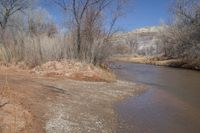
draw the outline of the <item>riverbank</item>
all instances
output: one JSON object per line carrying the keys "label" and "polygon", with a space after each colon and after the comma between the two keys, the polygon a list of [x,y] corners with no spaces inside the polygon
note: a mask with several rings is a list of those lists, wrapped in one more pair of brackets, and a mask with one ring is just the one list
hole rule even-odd
{"label": "riverbank", "polygon": [[166,57],[158,56],[144,56],[122,55],[119,55],[112,57],[111,60],[116,61],[130,62],[134,63],[149,64],[161,66],[175,67],[179,68],[183,68],[187,69],[198,70],[199,72],[200,68],[200,62],[196,61],[193,61],[189,62],[185,61],[182,59],[171,59]]}
{"label": "riverbank", "polygon": [[66,77],[48,77],[40,75],[35,75],[28,73],[9,70],[0,70],[0,132],[5,133],[9,132],[14,133],[46,133],[54,133],[69,132],[73,133],[90,132],[104,132],[109,133],[116,132],[118,124],[117,117],[113,108],[115,103],[127,97],[137,95],[144,88],[135,84],[121,81],[116,81],[111,83],[103,82],[91,82],[70,80]]}

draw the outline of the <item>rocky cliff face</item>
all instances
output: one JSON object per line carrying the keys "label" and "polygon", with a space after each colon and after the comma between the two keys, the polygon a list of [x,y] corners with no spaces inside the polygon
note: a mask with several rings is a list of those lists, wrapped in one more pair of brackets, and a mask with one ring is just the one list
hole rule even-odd
{"label": "rocky cliff face", "polygon": [[161,43],[159,37],[160,32],[162,32],[163,28],[164,27],[159,26],[155,27],[156,26],[152,27],[147,27],[139,29],[137,29],[133,31],[125,33],[118,33],[114,38],[116,46],[117,45],[123,45],[126,47],[128,47],[130,53],[135,53],[145,55],[151,55],[160,54],[161,47],[160,45]]}

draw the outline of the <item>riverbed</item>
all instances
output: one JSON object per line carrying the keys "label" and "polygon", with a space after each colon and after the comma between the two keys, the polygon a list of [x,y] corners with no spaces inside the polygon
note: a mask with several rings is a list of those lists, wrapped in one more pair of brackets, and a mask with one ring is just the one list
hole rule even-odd
{"label": "riverbed", "polygon": [[146,86],[147,90],[143,93],[137,96],[125,99],[125,100],[115,105],[115,109],[118,115],[118,120],[119,124],[117,132],[122,133],[190,133],[200,133],[200,72],[184,69],[172,68],[160,66],[148,65],[142,64],[126,63],[118,62],[113,65],[118,67],[112,68],[117,75],[120,80],[135,82]]}

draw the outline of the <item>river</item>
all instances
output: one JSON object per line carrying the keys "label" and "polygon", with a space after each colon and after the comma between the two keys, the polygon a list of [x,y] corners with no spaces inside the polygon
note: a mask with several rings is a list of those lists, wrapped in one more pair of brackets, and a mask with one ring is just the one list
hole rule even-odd
{"label": "river", "polygon": [[120,133],[200,133],[200,72],[196,71],[158,66],[141,64],[128,63],[116,62],[114,66],[119,66],[116,68],[112,68],[117,75],[120,80],[132,81],[146,86],[146,91],[140,95],[126,99],[120,103],[116,104],[115,109],[117,113],[119,122],[118,131]]}

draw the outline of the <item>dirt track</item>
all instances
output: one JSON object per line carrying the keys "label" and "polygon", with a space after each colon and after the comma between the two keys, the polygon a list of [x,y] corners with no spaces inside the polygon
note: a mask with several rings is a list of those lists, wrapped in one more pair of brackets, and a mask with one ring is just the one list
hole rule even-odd
{"label": "dirt track", "polygon": [[[7,91],[7,97],[1,98],[0,96],[1,104],[6,103],[4,106],[0,107],[0,132],[5,133],[14,132],[14,131],[22,133],[45,133],[43,132],[52,133],[64,133],[68,132],[72,133],[85,132],[92,132],[90,133],[99,132],[105,132],[107,133],[116,132],[117,122],[117,117],[113,109],[114,104],[119,101],[129,96],[133,96],[143,89],[134,84],[120,81],[113,83],[96,83],[80,81],[76,81],[65,79],[60,79],[40,77],[36,77],[30,78],[30,74],[8,73],[7,75],[8,83],[7,85],[10,90],[11,91]],[[2,91],[5,82],[5,74],[0,74],[0,86]]]}

